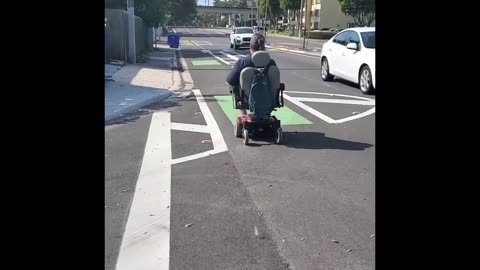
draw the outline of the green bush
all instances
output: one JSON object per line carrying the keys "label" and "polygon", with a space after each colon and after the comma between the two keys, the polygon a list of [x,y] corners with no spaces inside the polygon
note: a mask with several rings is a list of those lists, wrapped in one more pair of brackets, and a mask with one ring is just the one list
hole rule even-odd
{"label": "green bush", "polygon": [[336,32],[327,31],[323,31],[321,32],[307,32],[307,37],[311,39],[329,39],[333,37],[336,33]]}
{"label": "green bush", "polygon": [[287,32],[280,30],[270,30],[267,32],[271,34],[284,35],[288,35],[288,32]]}

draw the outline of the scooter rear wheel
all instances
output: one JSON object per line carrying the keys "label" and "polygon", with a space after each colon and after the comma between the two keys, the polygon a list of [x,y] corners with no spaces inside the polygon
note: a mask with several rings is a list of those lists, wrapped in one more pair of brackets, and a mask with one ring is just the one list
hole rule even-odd
{"label": "scooter rear wheel", "polygon": [[277,128],[276,132],[275,136],[276,134],[275,143],[277,144],[281,144],[283,139],[283,132],[281,127]]}
{"label": "scooter rear wheel", "polygon": [[235,137],[240,138],[242,138],[242,129],[243,127],[241,123],[240,124],[238,120],[237,119],[236,125],[234,127],[234,131]]}
{"label": "scooter rear wheel", "polygon": [[244,145],[248,145],[249,141],[249,133],[247,129],[244,129],[243,132],[243,141]]}

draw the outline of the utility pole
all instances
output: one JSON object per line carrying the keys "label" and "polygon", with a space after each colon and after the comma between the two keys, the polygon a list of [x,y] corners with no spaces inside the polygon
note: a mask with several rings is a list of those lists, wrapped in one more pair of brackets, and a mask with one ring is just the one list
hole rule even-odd
{"label": "utility pole", "polygon": [[250,18],[251,16],[250,21],[251,25],[249,26],[253,27],[253,11],[254,3],[253,1],[255,0],[251,0],[251,14]]}
{"label": "utility pole", "polygon": [[305,11],[305,24],[304,28],[305,28],[303,32],[304,32],[303,43],[302,49],[306,50],[306,46],[305,42],[307,37],[307,32],[306,34],[307,29],[310,30],[311,20],[311,13],[312,13],[311,9],[312,1],[310,0],[304,0],[305,4],[306,4]]}
{"label": "utility pole", "polygon": [[299,39],[301,40],[302,25],[303,17],[303,12],[304,0],[301,0],[300,16],[299,21]]}
{"label": "utility pole", "polygon": [[136,62],[136,56],[135,35],[135,25],[134,4],[134,0],[127,0],[128,25],[128,32],[129,46],[128,57],[131,63],[135,64]]}
{"label": "utility pole", "polygon": [[256,17],[257,25],[258,27],[259,12],[259,0],[256,0],[256,4],[257,12]]}
{"label": "utility pole", "polygon": [[267,23],[268,7],[269,2],[270,1],[266,0],[265,7],[265,20],[264,25],[265,41],[267,37],[267,25],[266,21]]}

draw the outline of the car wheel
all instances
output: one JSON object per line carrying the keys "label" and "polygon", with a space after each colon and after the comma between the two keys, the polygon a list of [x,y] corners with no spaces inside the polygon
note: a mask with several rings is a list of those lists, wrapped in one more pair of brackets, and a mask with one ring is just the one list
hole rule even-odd
{"label": "car wheel", "polygon": [[328,61],[326,57],[325,56],[322,60],[321,65],[321,76],[322,80],[327,81],[331,81],[333,78],[329,71],[329,65]]}
{"label": "car wheel", "polygon": [[361,91],[365,94],[369,94],[373,93],[373,87],[372,76],[370,68],[368,66],[364,66],[360,71],[359,76],[359,86]]}

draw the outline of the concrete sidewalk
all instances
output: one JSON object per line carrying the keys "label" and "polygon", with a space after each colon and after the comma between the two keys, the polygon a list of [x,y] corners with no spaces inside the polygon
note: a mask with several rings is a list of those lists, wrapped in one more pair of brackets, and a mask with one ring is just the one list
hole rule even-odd
{"label": "concrete sidewalk", "polygon": [[105,120],[106,122],[133,112],[143,107],[165,100],[175,92],[180,90],[181,86],[181,78],[177,71],[172,69],[177,65],[175,50],[163,44],[156,48],[146,56],[146,62],[133,65],[118,66],[105,64]]}

